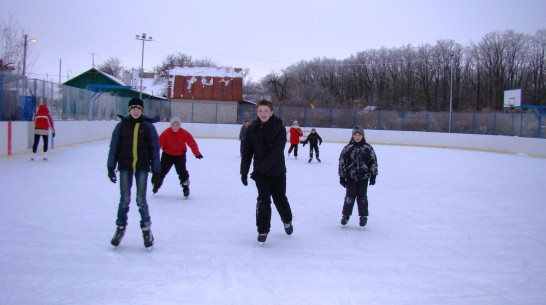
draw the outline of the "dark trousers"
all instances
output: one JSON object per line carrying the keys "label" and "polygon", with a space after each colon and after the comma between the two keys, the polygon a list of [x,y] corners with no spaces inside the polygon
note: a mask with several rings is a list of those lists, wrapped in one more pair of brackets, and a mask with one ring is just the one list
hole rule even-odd
{"label": "dark trousers", "polygon": [[175,156],[167,154],[164,152],[162,152],[161,161],[161,184],[173,165],[174,165],[179,178],[181,184],[189,179],[189,173],[186,168],[186,153],[180,156]]}
{"label": "dark trousers", "polygon": [[288,150],[288,154],[290,154],[294,149],[294,156],[296,156],[297,158],[298,152],[298,144],[291,144]]}
{"label": "dark trousers", "polygon": [[359,181],[355,181],[348,179],[346,189],[346,194],[342,211],[342,214],[351,216],[354,205],[356,198],[358,208],[358,212],[359,216],[369,216],[368,211],[368,202],[367,195],[368,179],[363,180]]}
{"label": "dark trousers", "polygon": [[35,134],[34,137],[33,149],[33,153],[36,153],[39,144],[40,136],[42,137],[43,141],[43,151],[46,152],[48,151],[48,135],[41,135]]}
{"label": "dark trousers", "polygon": [[283,223],[288,223],[292,222],[292,212],[286,194],[286,174],[278,177],[269,177],[261,175],[254,175],[253,178],[255,180],[258,192],[256,211],[256,224],[258,233],[269,233],[271,225],[271,218],[272,214],[271,203],[271,197]]}
{"label": "dark trousers", "polygon": [[310,144],[310,148],[309,155],[312,160],[313,156],[313,149],[315,152],[316,157],[318,160],[319,156],[319,149],[318,144],[313,144],[315,145]]}

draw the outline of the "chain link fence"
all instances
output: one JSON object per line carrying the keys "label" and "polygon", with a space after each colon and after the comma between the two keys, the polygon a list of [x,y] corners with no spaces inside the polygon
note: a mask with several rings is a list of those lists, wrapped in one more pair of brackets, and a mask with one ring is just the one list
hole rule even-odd
{"label": "chain link fence", "polygon": [[[546,138],[546,112],[535,109],[520,112],[452,113],[440,112],[388,111],[285,106],[274,106],[274,113],[288,125],[294,120],[298,120],[301,127],[351,128],[359,124],[366,129],[464,133]],[[4,121],[15,120],[31,121],[39,105],[46,103],[54,120],[116,120],[118,114],[126,115],[129,98],[116,96],[106,92],[97,92],[61,85],[43,80],[27,79],[17,75],[0,71],[0,119]],[[159,121],[169,121],[172,116],[179,116],[183,122],[194,123],[241,124],[246,119],[256,119],[256,105],[231,102],[197,101],[144,100],[145,114],[150,117],[159,117]]]}

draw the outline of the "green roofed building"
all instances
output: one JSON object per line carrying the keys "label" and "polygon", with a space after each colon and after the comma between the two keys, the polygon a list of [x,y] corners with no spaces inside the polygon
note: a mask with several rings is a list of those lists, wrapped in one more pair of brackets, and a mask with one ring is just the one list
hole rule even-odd
{"label": "green roofed building", "polygon": [[[140,96],[140,92],[127,85],[121,80],[113,76],[93,68],[92,68],[78,75],[63,83],[64,85],[96,92],[107,92],[113,95],[122,97],[133,98],[137,98]],[[151,95],[142,91],[142,100],[165,100],[167,98]]]}

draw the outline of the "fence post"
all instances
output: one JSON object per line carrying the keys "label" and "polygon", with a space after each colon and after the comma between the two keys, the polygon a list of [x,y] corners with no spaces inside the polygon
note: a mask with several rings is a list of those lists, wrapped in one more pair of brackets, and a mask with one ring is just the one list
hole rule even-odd
{"label": "fence post", "polygon": [[305,125],[303,125],[304,127],[307,126],[307,113],[308,109],[306,106],[304,109],[304,120],[303,124]]}
{"label": "fence post", "polygon": [[475,124],[476,114],[477,113],[473,112],[472,128],[472,134],[475,134]]}
{"label": "fence post", "polygon": [[493,135],[494,135],[498,134],[496,132],[496,124],[497,118],[497,114],[495,111],[494,116],[494,122]]}
{"label": "fence post", "polygon": [[333,127],[332,126],[332,122],[333,110],[330,106],[329,117],[329,128]]}
{"label": "fence post", "polygon": [[379,130],[380,130],[380,119],[381,121],[380,112],[382,111],[378,110],[378,116],[377,125],[376,129]]}

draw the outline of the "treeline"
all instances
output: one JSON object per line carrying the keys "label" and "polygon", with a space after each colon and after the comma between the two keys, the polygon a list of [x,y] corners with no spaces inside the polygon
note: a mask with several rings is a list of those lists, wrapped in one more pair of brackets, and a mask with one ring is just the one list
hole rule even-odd
{"label": "treeline", "polygon": [[303,61],[290,66],[279,73],[271,73],[259,82],[245,83],[245,99],[254,100],[269,98],[279,105],[289,105],[323,107],[342,107],[359,108],[373,105],[384,110],[406,110],[449,111],[451,98],[454,111],[493,111],[502,110],[505,90],[522,88],[522,104],[546,106],[546,29],[541,29],[534,35],[523,34],[510,30],[503,32],[493,32],[488,34],[478,43],[471,42],[466,47],[451,40],[438,41],[435,45],[426,44],[418,47],[408,46],[390,49],[384,48],[360,52],[344,60],[325,58]]}

